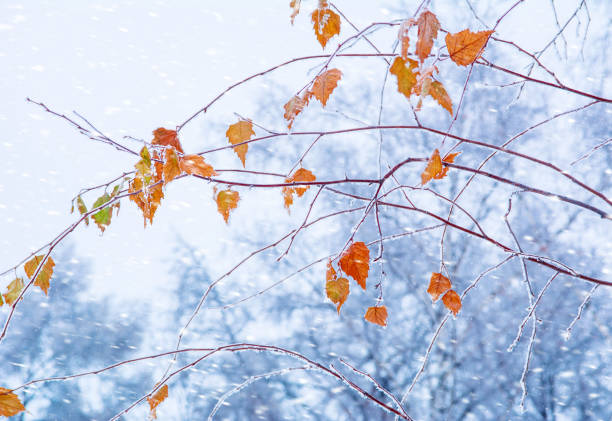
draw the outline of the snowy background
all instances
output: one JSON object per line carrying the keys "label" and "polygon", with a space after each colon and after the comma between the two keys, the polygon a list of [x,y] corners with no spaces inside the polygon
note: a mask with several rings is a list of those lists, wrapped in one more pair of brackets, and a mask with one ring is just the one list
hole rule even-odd
{"label": "snowy background", "polygon": [[[0,126],[0,152],[4,158],[0,178],[0,271],[10,267],[49,241],[77,218],[70,214],[71,201],[81,188],[98,185],[132,168],[134,157],[80,135],[66,123],[24,99],[30,98],[74,119],[78,112],[111,138],[132,137],[149,140],[155,127],[174,128],[233,82],[294,57],[321,54],[308,17],[316,2],[304,0],[294,26],[290,26],[288,1],[4,2],[0,6]],[[205,287],[253,250],[272,242],[301,222],[310,200],[299,202],[288,216],[278,191],[240,190],[243,199],[227,225],[222,222],[208,184],[184,178],[170,185],[152,226],[143,229],[141,212],[127,200],[103,236],[94,226],[77,228],[54,257],[58,264],[48,299],[37,288],[28,293],[0,348],[1,387],[19,385],[28,380],[95,369],[123,359],[169,350]],[[407,410],[416,419],[611,419],[612,350],[610,291],[599,287],[568,342],[562,336],[592,286],[562,275],[544,296],[528,385],[527,413],[517,410],[526,339],[511,353],[506,352],[529,305],[518,260],[490,276],[440,338],[425,375],[408,399]],[[386,247],[385,303],[390,309],[389,327],[383,330],[362,321],[362,309],[374,303],[376,292],[351,295],[339,318],[324,296],[323,265],[319,265],[264,295],[227,310],[205,309],[185,338],[184,346],[207,346],[244,341],[282,345],[331,364],[341,355],[401,396],[416,373],[431,336],[444,313],[425,293],[429,273],[437,267],[440,230],[414,240],[407,237]],[[564,38],[541,57],[571,87],[610,97],[609,34],[610,7],[606,1],[591,1],[572,17],[580,1],[526,1],[505,19],[495,34],[533,52],[543,48],[557,31],[552,4],[562,25],[570,19]],[[255,384],[228,399],[216,419],[393,419],[331,379],[313,373],[293,372]],[[526,250],[548,254],[588,274],[610,281],[612,246],[610,224],[582,210],[521,194],[511,218]],[[529,85],[517,101],[517,86],[498,87],[515,79],[476,67],[455,133],[498,144],[532,124],[590,101],[558,90]],[[167,366],[167,360],[129,365],[105,375],[39,385],[20,392],[28,411],[20,419],[107,419],[149,390]],[[182,131],[180,139],[187,154],[226,145],[225,130],[240,114],[271,128],[283,130],[282,105],[309,80],[316,62],[298,63],[252,81],[230,93]],[[555,163],[611,196],[610,143],[574,167],[569,164],[609,137],[611,106],[600,104],[560,119],[526,136],[515,149]],[[193,369],[170,384],[170,397],[158,410],[160,419],[203,419],[221,396],[250,376],[299,365],[283,356],[225,356]],[[216,290],[207,306],[219,307],[251,294],[341,247],[356,220],[333,220],[299,236],[292,253],[278,265],[272,263],[287,245],[242,267]],[[337,60],[345,76],[325,111],[317,105],[296,120],[296,129],[352,127],[356,120],[376,123],[385,61],[370,58]],[[377,176],[377,133],[329,137],[304,164],[324,180],[345,175]],[[448,254],[460,290],[504,255],[469,238],[451,234]],[[500,223],[512,190],[485,182],[474,186],[463,201],[495,235],[507,235]],[[246,164],[253,170],[287,172],[311,140],[289,138],[251,147]],[[417,2],[346,1],[335,3],[357,27],[412,16]],[[590,197],[552,174],[503,156],[495,159],[487,170],[588,201]],[[449,31],[485,29],[465,2],[432,1],[429,7]],[[428,155],[433,139],[422,133],[386,133],[384,159],[394,163],[407,154]],[[389,77],[383,123],[410,124],[411,113]],[[487,52],[495,62],[525,73],[529,60],[510,48],[494,44]],[[388,234],[428,225],[409,213],[384,213]],[[513,1],[472,2],[476,14],[490,26]],[[461,92],[466,71],[445,65],[440,74],[455,104]],[[426,123],[444,131],[450,119],[431,101],[421,112]],[[239,168],[237,158],[229,150],[210,158],[215,168]],[[390,51],[397,31],[389,28],[371,36],[383,51]],[[339,203],[331,194],[316,215],[357,204]],[[537,294],[551,273],[531,267]],[[482,150],[466,148],[462,157],[473,166],[484,156]],[[361,233],[366,241],[378,238],[371,220]],[[144,419],[147,403],[130,413],[127,419]],[[456,191],[467,178],[455,175],[447,193]],[[445,208],[430,197],[416,197],[428,206]],[[0,280],[1,291],[12,279],[10,274]],[[354,34],[343,22],[342,38]],[[138,141],[124,140],[131,149],[139,149]],[[356,52],[372,51],[361,41]],[[356,377],[369,391],[372,386]]]}

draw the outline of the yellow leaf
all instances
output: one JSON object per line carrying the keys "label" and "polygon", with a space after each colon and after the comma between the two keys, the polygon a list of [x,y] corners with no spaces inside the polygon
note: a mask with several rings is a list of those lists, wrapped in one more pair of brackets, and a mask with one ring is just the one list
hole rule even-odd
{"label": "yellow leaf", "polygon": [[364,242],[355,242],[340,256],[339,265],[343,272],[350,276],[365,290],[366,288],[366,280],[368,276],[369,268],[369,250]]}
{"label": "yellow leaf", "polygon": [[7,287],[7,293],[3,294],[5,303],[10,306],[16,301],[20,294],[23,289],[24,285],[23,278],[17,276]]}
{"label": "yellow leaf", "polygon": [[437,101],[439,105],[440,105],[444,108],[449,112],[451,116],[453,115],[452,102],[446,91],[444,87],[441,83],[437,81],[433,81],[429,87],[428,94]]}
{"label": "yellow leaf", "polygon": [[197,175],[204,177],[209,177],[217,175],[213,167],[205,162],[204,158],[199,155],[186,155],[182,157],[181,156],[179,164],[181,170],[188,174]]}
{"label": "yellow leaf", "polygon": [[347,278],[340,278],[333,280],[328,280],[326,283],[326,292],[327,296],[333,303],[337,305],[337,311],[339,315],[339,313],[342,306],[346,300],[348,296],[350,291],[349,286],[349,282]]}
{"label": "yellow leaf", "polygon": [[[255,135],[255,133],[252,127],[252,122],[244,120],[238,122],[229,126],[228,130],[226,131],[226,135],[229,140],[230,144],[236,144],[244,142],[251,139],[251,137]],[[248,144],[244,144],[233,148],[234,152],[239,156],[244,168],[245,166],[246,155],[248,150]]]}
{"label": "yellow leaf", "polygon": [[449,290],[442,298],[443,304],[456,316],[460,310],[462,306],[461,299],[459,295],[453,290]]}
{"label": "yellow leaf", "polygon": [[24,406],[21,402],[16,394],[12,393],[10,389],[7,389],[0,387],[0,416],[9,417],[13,416],[25,410]]}
{"label": "yellow leaf", "polygon": [[416,46],[416,53],[422,63],[430,53],[432,48],[434,39],[437,37],[438,30],[440,29],[440,25],[435,15],[431,12],[426,10],[418,17],[418,38]]}
{"label": "yellow leaf", "polygon": [[163,402],[168,396],[168,385],[165,385],[159,389],[153,396],[146,398],[150,406],[151,418],[156,419],[157,417],[156,410],[157,406]]}
{"label": "yellow leaf", "polygon": [[[50,279],[53,273],[53,269],[55,265],[53,259],[49,256],[46,261],[44,265],[39,272],[34,285],[39,286],[42,290],[47,295],[50,284]],[[44,255],[40,254],[42,255],[35,256],[24,264],[24,269],[28,277],[31,279],[44,257]]]}
{"label": "yellow leaf", "polygon": [[138,174],[145,176],[151,175],[152,171],[151,170],[151,158],[148,149],[144,145],[140,152],[141,160],[137,162],[134,166],[136,169]]}
{"label": "yellow leaf", "polygon": [[328,6],[327,1],[323,0],[319,0],[319,7],[313,12],[311,17],[314,29],[317,39],[324,49],[329,39],[340,33],[340,16],[333,11]]}
{"label": "yellow leaf", "polygon": [[438,300],[441,295],[451,288],[451,283],[449,279],[440,273],[432,273],[429,286],[426,292],[431,295],[434,302]]}
{"label": "yellow leaf", "polygon": [[292,13],[290,17],[291,19],[291,24],[293,25],[295,17],[297,16],[300,10],[300,8],[301,0],[291,0],[290,2],[290,6],[292,9]]}
{"label": "yellow leaf", "polygon": [[[397,78],[398,86],[398,91],[403,94],[409,99],[416,82],[416,74],[412,71],[418,67],[418,62],[408,58],[407,61],[397,56],[390,68],[390,73],[394,74]],[[409,66],[405,67],[408,62]]]}
{"label": "yellow leaf", "polygon": [[387,315],[388,317],[386,306],[377,306],[368,308],[364,317],[366,321],[385,327],[387,324]]}
{"label": "yellow leaf", "polygon": [[179,153],[184,153],[176,132],[175,130],[168,130],[164,128],[158,128],[153,132],[154,136],[152,143],[153,145],[170,146],[175,148]]}
{"label": "yellow leaf", "polygon": [[167,148],[165,151],[165,161],[163,165],[164,184],[171,182],[175,178],[180,175],[181,171],[179,165],[178,157],[174,148]]}
{"label": "yellow leaf", "polygon": [[445,40],[450,58],[458,65],[465,66],[472,64],[476,59],[480,57],[489,38],[494,31],[493,30],[476,32],[474,33],[467,29],[454,34],[447,33]]}
{"label": "yellow leaf", "polygon": [[240,199],[239,193],[230,189],[226,190],[220,191],[216,197],[217,207],[218,205],[218,211],[223,217],[226,223],[228,223],[230,212],[231,211],[236,208]]}
{"label": "yellow leaf", "polygon": [[[310,186],[285,187],[282,188],[282,192],[284,199],[285,206],[288,210],[290,206],[293,203],[293,194],[297,194],[300,198],[307,191]],[[304,168],[300,168],[291,176],[285,179],[285,183],[306,182],[312,182],[316,181],[316,176],[310,171]]]}
{"label": "yellow leaf", "polygon": [[338,69],[332,69],[323,73],[315,78],[311,91],[310,90],[311,94],[325,106],[328,99],[331,94],[336,87],[338,82],[342,76],[342,72]]}

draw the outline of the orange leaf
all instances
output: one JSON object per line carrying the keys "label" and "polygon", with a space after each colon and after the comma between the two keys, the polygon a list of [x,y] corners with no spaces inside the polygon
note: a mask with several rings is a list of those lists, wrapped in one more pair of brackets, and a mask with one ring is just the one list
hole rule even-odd
{"label": "orange leaf", "polygon": [[438,300],[441,295],[451,288],[451,283],[449,279],[440,273],[432,273],[429,286],[426,292],[431,295],[434,302]]}
{"label": "orange leaf", "polygon": [[174,147],[179,153],[184,153],[184,152],[178,139],[177,132],[174,130],[168,130],[164,128],[159,128],[153,131],[154,137],[152,144],[156,145],[169,146]]}
{"label": "orange leaf", "polygon": [[[446,155],[442,160],[442,162],[453,163],[456,156],[457,156],[462,152],[457,152],[455,153],[451,153]],[[446,176],[449,170],[449,167],[444,166],[444,167],[441,172],[435,175],[434,176],[435,179],[441,179]]]}
{"label": "orange leaf", "polygon": [[[53,269],[55,265],[53,259],[49,256],[45,262],[44,266],[40,270],[36,279],[33,285],[39,286],[43,292],[47,295],[50,284],[50,280],[53,273]],[[41,254],[42,255],[35,256],[24,264],[24,269],[28,277],[31,279],[45,256]]]}
{"label": "orange leaf", "polygon": [[412,25],[416,23],[414,19],[410,18],[402,22],[398,34],[398,39],[401,45],[401,58],[406,61],[408,58],[408,52],[410,40],[409,37],[409,31]]}
{"label": "orange leaf", "polygon": [[368,308],[364,317],[366,321],[385,327],[387,324],[387,315],[388,317],[386,306],[382,306],[370,307]]}
{"label": "orange leaf", "polygon": [[331,69],[316,77],[311,90],[311,94],[325,106],[328,99],[331,94],[336,87],[338,82],[342,76],[342,72],[338,69]]}
{"label": "orange leaf", "polygon": [[9,417],[13,416],[25,410],[24,406],[21,402],[16,394],[12,393],[10,389],[0,387],[0,416]]}
{"label": "orange leaf", "polygon": [[290,2],[290,6],[292,9],[292,13],[290,17],[291,19],[291,24],[293,25],[295,17],[297,16],[300,10],[300,6],[301,0],[291,0]]}
{"label": "orange leaf", "polygon": [[418,17],[418,38],[416,46],[416,53],[422,63],[430,53],[432,48],[434,39],[437,37],[438,30],[440,29],[440,25],[435,15],[431,12],[426,10]]}
{"label": "orange leaf", "polygon": [[[416,82],[416,74],[412,71],[418,67],[418,62],[408,58],[407,61],[397,56],[390,68],[390,73],[394,74],[397,78],[398,84],[398,91],[403,94],[409,99]],[[409,67],[405,67],[408,62]]]}
{"label": "orange leaf", "polygon": [[443,168],[441,160],[438,149],[435,149],[431,157],[428,161],[427,165],[425,169],[421,175],[422,185],[424,185],[433,178],[435,178],[438,174],[442,173]]}
{"label": "orange leaf", "polygon": [[288,128],[290,129],[292,126],[294,121],[298,114],[300,114],[308,102],[308,97],[306,92],[302,98],[301,98],[296,95],[289,100],[284,106],[285,112],[284,117],[288,122]]}
{"label": "orange leaf", "polygon": [[168,396],[168,385],[165,385],[159,389],[153,396],[146,398],[150,406],[151,416],[152,420],[157,418],[156,410],[157,406],[163,402]]}
{"label": "orange leaf", "polygon": [[[307,186],[285,187],[282,188],[282,192],[284,199],[285,206],[288,210],[290,206],[293,203],[293,194],[297,194],[300,198],[307,191],[310,186],[306,185]],[[300,168],[291,176],[285,179],[285,183],[306,182],[312,182],[316,181],[316,176],[310,171],[304,168]]]}
{"label": "orange leaf", "polygon": [[319,7],[313,12],[311,17],[314,29],[317,39],[324,49],[330,38],[340,33],[340,16],[330,9],[328,7],[327,1],[323,0],[319,0]]}
{"label": "orange leaf", "polygon": [[179,166],[179,162],[178,157],[174,148],[167,148],[165,151],[165,161],[163,165],[164,184],[168,183],[178,176],[180,175],[181,171]]}
{"label": "orange leaf", "polygon": [[339,265],[343,272],[350,276],[365,290],[366,288],[366,280],[368,276],[369,268],[369,250],[364,242],[355,242],[340,256]]}
{"label": "orange leaf", "polygon": [[428,94],[437,101],[439,105],[446,109],[451,115],[453,115],[452,102],[446,91],[444,87],[441,83],[437,81],[433,81],[429,87]]}
{"label": "orange leaf", "polygon": [[462,306],[461,299],[459,295],[454,290],[450,290],[442,297],[442,301],[446,308],[447,308],[456,316],[460,310]]}
{"label": "orange leaf", "polygon": [[[229,126],[228,130],[226,131],[226,135],[229,140],[230,144],[238,144],[250,140],[255,133],[252,127],[252,122],[244,120],[238,122]],[[240,159],[244,168],[245,166],[246,154],[248,150],[248,144],[245,144],[234,147],[233,149]]]}
{"label": "orange leaf", "polygon": [[5,303],[10,306],[16,301],[20,294],[24,286],[23,278],[17,276],[7,287],[7,293],[3,294]]}
{"label": "orange leaf", "polygon": [[209,177],[217,174],[212,166],[206,163],[203,157],[199,155],[186,155],[180,158],[179,165],[181,170],[188,174],[197,175],[204,177]]}
{"label": "orange leaf", "polygon": [[[129,190],[130,195],[129,198],[140,208],[143,213],[145,228],[146,226],[147,218],[152,225],[154,215],[161,202],[161,200],[164,196],[161,184],[157,184],[147,189],[143,182],[143,179],[139,177],[135,177],[130,183]],[[159,173],[161,178],[161,169]],[[156,171],[157,169],[157,162],[156,164]],[[136,194],[139,190],[140,192]]]}
{"label": "orange leaf", "polygon": [[231,211],[236,208],[240,199],[239,192],[228,189],[219,192],[215,199],[217,203],[218,208],[218,212],[222,215],[226,223],[228,223],[230,212]]}
{"label": "orange leaf", "polygon": [[335,280],[328,280],[326,284],[326,293],[328,298],[335,304],[337,304],[337,311],[339,315],[339,313],[342,306],[346,300],[348,296],[350,291],[349,284],[349,280],[346,278],[339,278]]}
{"label": "orange leaf", "polygon": [[329,281],[337,279],[337,275],[335,270],[332,265],[331,258],[328,262],[327,267],[326,277],[326,281]]}
{"label": "orange leaf", "polygon": [[467,29],[463,30],[463,31],[453,34],[448,33],[445,38],[448,51],[450,57],[457,65],[466,66],[473,63],[478,58],[479,58],[490,36],[494,32],[493,30],[476,32],[474,33]]}

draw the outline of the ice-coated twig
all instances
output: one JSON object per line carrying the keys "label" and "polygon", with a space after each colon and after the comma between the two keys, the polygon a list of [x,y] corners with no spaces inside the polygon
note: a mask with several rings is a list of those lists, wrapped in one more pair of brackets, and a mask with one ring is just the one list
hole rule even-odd
{"label": "ice-coated twig", "polygon": [[536,337],[537,327],[538,320],[534,312],[532,331],[526,355],[522,373],[520,381],[521,390],[522,390],[520,402],[519,407],[520,412],[524,414],[525,410],[524,403],[527,396],[527,390],[526,381],[528,373]]}
{"label": "ice-coated twig", "polygon": [[263,379],[267,379],[274,376],[284,375],[292,371],[301,370],[305,370],[314,369],[309,365],[303,365],[305,366],[290,367],[256,375],[250,377],[242,383],[233,388],[220,397],[216,403],[214,407],[210,413],[207,419],[208,421],[212,421],[214,416],[216,413],[227,399],[236,393],[240,391],[256,381]]}
{"label": "ice-coated twig", "polygon": [[564,337],[567,342],[570,339],[573,327],[581,317],[583,311],[585,307],[588,303],[599,286],[597,283],[589,292],[579,307],[576,317],[572,321],[566,330]]}

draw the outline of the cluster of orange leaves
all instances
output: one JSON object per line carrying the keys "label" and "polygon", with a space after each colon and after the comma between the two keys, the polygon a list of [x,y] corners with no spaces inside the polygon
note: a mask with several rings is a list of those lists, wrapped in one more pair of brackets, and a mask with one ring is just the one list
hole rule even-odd
{"label": "cluster of orange leaves", "polygon": [[433,302],[437,301],[442,294],[442,303],[456,316],[460,310],[462,305],[461,299],[457,292],[452,289],[451,281],[446,277],[440,273],[432,273],[427,291],[432,297]]}

